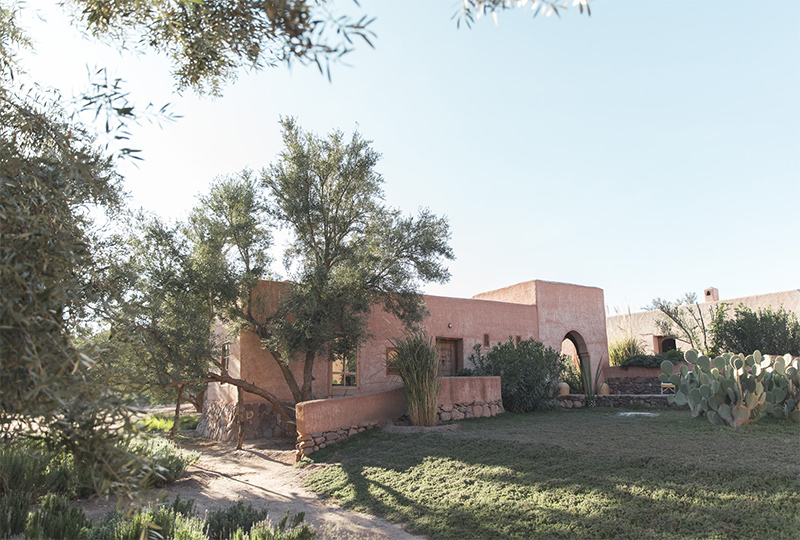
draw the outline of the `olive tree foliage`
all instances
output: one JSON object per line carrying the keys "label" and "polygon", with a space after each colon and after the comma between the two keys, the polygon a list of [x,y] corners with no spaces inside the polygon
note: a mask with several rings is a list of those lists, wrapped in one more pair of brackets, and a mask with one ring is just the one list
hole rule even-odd
{"label": "olive tree foliage", "polygon": [[321,71],[329,68],[329,64],[351,50],[356,40],[371,44],[372,33],[368,27],[371,22],[366,16],[356,17],[334,12],[329,2],[301,0],[66,0],[64,4],[71,7],[77,19],[95,36],[136,48],[152,49],[170,56],[178,88],[219,94],[222,84],[235,78],[241,68],[258,69],[291,62],[314,63]]}
{"label": "olive tree foliage", "polygon": [[109,255],[108,267],[113,269],[107,274],[109,331],[103,336],[103,347],[114,351],[110,358],[116,374],[113,380],[122,391],[174,398],[175,388],[201,411],[208,374],[228,375],[220,361],[222,344],[228,339],[220,323],[227,323],[232,333],[241,327],[246,306],[241,301],[265,274],[270,236],[257,182],[247,170],[237,175],[215,179],[208,194],[200,197],[187,222],[166,223],[153,216],[139,215],[117,239],[115,252]]}
{"label": "olive tree foliage", "polygon": [[716,326],[724,315],[725,308],[723,305],[709,306],[704,310],[698,302],[696,294],[692,293],[687,293],[682,297],[673,302],[657,298],[646,309],[660,311],[663,316],[656,321],[656,326],[662,334],[682,342],[706,355],[716,356],[719,352],[715,337]]}
{"label": "olive tree foliage", "polygon": [[[285,254],[285,262],[290,270],[291,283],[277,311],[262,320],[251,318],[250,323],[278,363],[296,402],[312,399],[312,368],[315,361],[353,354],[367,336],[367,321],[372,308],[383,309],[411,327],[427,315],[419,288],[423,282],[445,282],[450,276],[442,261],[454,258],[448,243],[450,235],[447,221],[422,208],[416,216],[407,216],[383,203],[382,178],[374,169],[380,156],[357,131],[348,141],[338,130],[325,137],[303,131],[291,117],[281,120],[285,147],[276,162],[262,173],[262,182],[268,193],[269,215],[292,235],[292,242]],[[298,382],[288,365],[298,356],[303,363],[303,378]]]}
{"label": "olive tree foliage", "polygon": [[97,351],[79,341],[77,331],[82,321],[90,317],[100,298],[98,283],[101,272],[96,260],[97,230],[91,212],[113,215],[121,208],[121,188],[111,160],[98,151],[85,127],[72,121],[69,115],[46,92],[20,91],[14,46],[24,45],[24,37],[16,26],[15,13],[3,7],[0,11],[0,197],[0,434],[3,438],[36,437],[71,455],[89,470],[98,492],[113,490],[129,493],[153,478],[153,472],[135,477],[142,464],[118,446],[127,436],[130,417],[126,406],[103,386],[89,384],[92,373],[105,367],[95,361]]}

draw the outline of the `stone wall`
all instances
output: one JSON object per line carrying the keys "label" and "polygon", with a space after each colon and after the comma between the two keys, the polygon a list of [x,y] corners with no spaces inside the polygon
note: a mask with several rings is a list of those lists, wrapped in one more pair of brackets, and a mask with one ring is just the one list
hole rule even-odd
{"label": "stone wall", "polygon": [[609,387],[611,394],[659,394],[661,390],[660,381],[658,378],[648,377],[610,377],[605,380]]}
{"label": "stone wall", "polygon": [[[298,433],[295,457],[298,462],[304,457],[331,444],[339,442],[349,437],[366,430],[387,423],[388,422],[363,422],[356,425],[342,426],[334,430],[322,431],[311,433]],[[438,421],[444,422],[475,418],[495,416],[505,411],[501,399],[489,403],[478,401],[472,403],[458,404],[440,404],[438,408]]]}
{"label": "stone wall", "polygon": [[505,411],[504,410],[501,399],[488,403],[480,401],[466,404],[439,404],[438,409],[438,420],[441,422],[455,421],[465,419],[495,416]]}
{"label": "stone wall", "polygon": [[[215,401],[205,401],[203,412],[197,427],[198,435],[208,439],[226,441],[234,440],[238,435],[238,430],[236,414],[236,403],[231,403]],[[244,427],[245,439],[294,435],[294,426],[286,426],[270,403],[244,403],[245,418]]]}
{"label": "stone wall", "polygon": [[[638,395],[628,395],[613,394],[609,395],[599,395],[595,397],[595,402],[597,406],[608,407],[624,407],[632,405],[638,406],[651,407],[676,406],[668,403],[668,396],[660,394]],[[566,408],[581,408],[586,406],[586,396],[582,394],[571,394],[559,397],[559,405]]]}
{"label": "stone wall", "polygon": [[323,432],[316,432],[308,434],[298,434],[296,448],[296,461],[300,461],[302,457],[321,449],[329,445],[345,439],[357,433],[361,432],[379,425],[378,423],[369,422],[351,426],[343,426],[336,430],[332,430]]}
{"label": "stone wall", "polygon": [[226,441],[232,440],[237,436],[238,432],[235,420],[236,418],[236,403],[231,403],[205,400],[203,411],[197,426],[196,430],[199,435],[207,439]]}

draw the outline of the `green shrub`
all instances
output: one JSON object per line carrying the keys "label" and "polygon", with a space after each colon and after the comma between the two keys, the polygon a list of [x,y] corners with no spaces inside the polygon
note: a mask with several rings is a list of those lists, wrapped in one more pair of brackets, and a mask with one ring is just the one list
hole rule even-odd
{"label": "green shrub", "polygon": [[43,498],[38,509],[29,515],[25,529],[26,536],[31,539],[73,540],[78,538],[81,532],[89,523],[82,509],[78,508],[71,508],[66,497],[54,494],[47,494]]}
{"label": "green shrub", "polygon": [[645,351],[644,347],[636,336],[627,336],[613,342],[609,346],[609,356],[610,366],[618,366],[631,357],[639,355],[643,355]]}
{"label": "green shrub", "polygon": [[564,357],[563,366],[561,374],[561,381],[565,382],[569,385],[571,393],[579,394],[584,393],[582,377],[580,369],[570,357]]}
{"label": "green shrub", "polygon": [[776,355],[790,354],[794,356],[800,356],[800,323],[795,313],[787,311],[782,307],[777,311],[773,311],[771,307],[767,306],[754,311],[741,303],[735,310],[733,318],[727,319],[721,317],[716,322],[714,327],[716,340],[719,348],[724,351],[739,354],[749,355],[755,351],[760,351],[765,354]]}
{"label": "green shrub", "polygon": [[507,342],[499,343],[484,356],[480,345],[476,345],[469,359],[473,364],[478,375],[500,376],[503,405],[507,411],[524,412],[552,406],[555,402],[554,395],[563,367],[562,356],[559,352],[533,339],[522,341],[515,346],[510,336]]}
{"label": "green shrub", "polygon": [[316,537],[316,533],[307,524],[303,523],[304,519],[304,512],[298,513],[289,520],[289,510],[275,527],[269,519],[256,523],[252,527],[249,534],[240,529],[230,536],[228,540],[312,540]]}
{"label": "green shrub", "polygon": [[33,495],[29,492],[18,492],[14,491],[0,495],[0,533],[4,538],[6,534],[12,536],[22,533],[25,529],[27,521],[29,510],[33,500]]}
{"label": "green shrub", "polygon": [[243,502],[239,500],[236,504],[224,509],[217,510],[209,513],[207,517],[207,534],[210,540],[225,540],[240,529],[244,533],[249,534],[253,524],[264,520],[267,516],[267,509],[257,510],[249,503],[246,507]]}
{"label": "green shrub", "polygon": [[668,360],[674,363],[683,362],[684,360],[682,352],[677,350],[671,350],[665,353],[654,355],[648,355],[642,354],[633,356],[622,362],[619,367],[625,368],[634,367],[640,367],[655,368],[660,367],[664,360]]}
{"label": "green shrub", "polygon": [[172,442],[159,437],[138,436],[130,440],[127,444],[127,450],[133,454],[151,460],[156,468],[156,485],[161,486],[167,483],[172,482],[182,476],[188,466],[196,462],[200,455],[199,453],[182,450]]}
{"label": "green shrub", "polygon": [[395,349],[395,354],[389,359],[388,366],[396,372],[403,382],[406,402],[412,424],[416,426],[435,426],[437,422],[438,402],[441,385],[439,377],[439,357],[437,349],[432,340],[424,333],[416,332],[392,341],[392,345]]}

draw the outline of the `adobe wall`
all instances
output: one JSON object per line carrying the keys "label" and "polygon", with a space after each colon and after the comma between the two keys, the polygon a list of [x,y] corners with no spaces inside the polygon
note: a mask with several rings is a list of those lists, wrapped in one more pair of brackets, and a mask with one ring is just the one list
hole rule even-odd
{"label": "adobe wall", "polygon": [[523,304],[535,304],[538,311],[538,341],[560,352],[562,343],[567,333],[576,332],[583,338],[590,357],[593,375],[601,360],[608,362],[608,347],[603,289],[563,283],[535,280],[476,295],[475,298],[486,299]]}
{"label": "adobe wall", "polygon": [[[658,338],[661,334],[656,325],[656,321],[664,317],[659,310],[636,312],[611,316],[607,318],[608,343],[612,343],[629,335],[638,336],[645,349],[646,354],[655,354]],[[733,314],[733,309],[741,303],[753,310],[767,306],[775,310],[783,308],[800,316],[800,290],[795,290],[738,298],[707,302],[700,299],[699,306],[706,323],[710,321],[713,308],[720,303],[731,304],[729,314]],[[677,349],[685,352],[691,348],[689,344],[676,340]]]}
{"label": "adobe wall", "polygon": [[[298,461],[304,456],[363,431],[399,418],[407,414],[403,386],[378,392],[347,397],[310,401],[297,404],[297,434],[296,457]],[[442,384],[439,396],[438,417],[440,422],[469,418],[490,417],[504,412],[501,398],[499,377],[454,377],[441,379]]]}
{"label": "adobe wall", "polygon": [[[484,333],[489,335],[490,347],[519,335],[523,339],[538,338],[537,326],[538,320],[536,306],[510,304],[488,301],[452,298],[425,295],[424,300],[431,315],[423,321],[422,328],[432,338],[462,340],[458,368],[469,366],[468,358],[476,344],[483,344]],[[376,308],[370,316],[368,331],[373,336],[359,349],[359,393],[379,391],[402,384],[398,376],[388,373],[386,367],[387,352],[392,340],[403,336],[404,328],[397,318]]]}

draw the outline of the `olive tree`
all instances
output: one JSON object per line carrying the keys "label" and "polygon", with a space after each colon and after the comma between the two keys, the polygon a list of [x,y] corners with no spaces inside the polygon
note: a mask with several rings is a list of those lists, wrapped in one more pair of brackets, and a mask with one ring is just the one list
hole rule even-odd
{"label": "olive tree", "polygon": [[[444,282],[450,277],[443,260],[454,258],[448,243],[450,234],[447,221],[422,208],[416,216],[406,215],[384,203],[381,176],[374,169],[380,156],[357,131],[348,141],[338,130],[325,137],[303,131],[291,117],[281,120],[285,147],[276,162],[262,173],[261,180],[267,192],[267,209],[273,220],[291,233],[292,242],[285,254],[291,283],[276,312],[264,317],[256,317],[252,308],[245,312],[246,320],[273,355],[296,402],[312,399],[312,369],[315,362],[353,353],[367,337],[367,320],[372,308],[382,309],[396,316],[408,326],[421,321],[427,314],[420,292],[420,284],[427,282]],[[289,364],[299,358],[303,365],[302,379],[297,381]]]}

